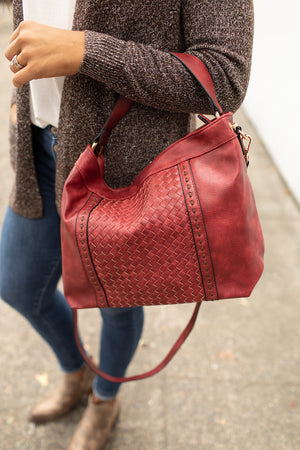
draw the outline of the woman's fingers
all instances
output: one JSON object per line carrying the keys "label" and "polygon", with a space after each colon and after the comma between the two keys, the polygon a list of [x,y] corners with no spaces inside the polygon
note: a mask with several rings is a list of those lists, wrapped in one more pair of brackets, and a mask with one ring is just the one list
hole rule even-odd
{"label": "woman's fingers", "polygon": [[34,79],[33,73],[32,69],[28,66],[25,66],[23,69],[16,71],[12,79],[14,86],[18,88],[19,87],[23,86],[26,83]]}
{"label": "woman's fingers", "polygon": [[17,73],[18,72],[26,66],[25,61],[23,65],[21,62],[21,54],[17,55],[15,54],[10,62],[10,69],[13,73]]}
{"label": "woman's fingers", "polygon": [[15,73],[19,71],[21,69],[26,65],[26,61],[24,61],[24,57],[22,58],[20,54],[22,50],[22,43],[20,39],[19,40],[20,32],[20,31],[23,27],[23,22],[22,22],[13,33],[10,39],[9,44],[5,52],[5,56],[10,62],[10,70]]}
{"label": "woman's fingers", "polygon": [[10,61],[10,68],[14,72],[13,83],[17,88],[33,79],[71,75],[77,73],[84,55],[85,43],[85,33],[81,31],[77,31],[65,30],[47,26],[31,21],[23,21],[13,34],[5,53],[6,58]]}
{"label": "woman's fingers", "polygon": [[21,24],[24,22],[21,22],[18,27],[14,30],[10,38],[9,43],[13,42],[17,37],[19,35]]}
{"label": "woman's fingers", "polygon": [[19,54],[21,50],[19,43],[15,40],[7,47],[7,48],[5,52],[5,56],[10,62],[14,56]]}
{"label": "woman's fingers", "polygon": [[35,22],[29,21],[24,21],[19,24],[19,26],[15,29],[10,38],[9,44],[5,52],[5,57],[9,60],[11,60],[15,54],[19,54],[22,48],[22,39],[20,39],[20,36],[24,35],[24,31],[26,35],[27,30],[31,30],[30,29],[34,23]]}

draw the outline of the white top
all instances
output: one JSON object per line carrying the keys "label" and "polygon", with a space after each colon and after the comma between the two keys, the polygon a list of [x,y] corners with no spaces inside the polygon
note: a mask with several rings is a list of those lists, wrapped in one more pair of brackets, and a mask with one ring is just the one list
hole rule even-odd
{"label": "white top", "polygon": [[[64,77],[57,77],[55,78],[48,78],[30,81],[30,97],[31,119],[32,123],[43,128],[50,124],[57,127],[58,123],[61,98],[64,80]],[[23,14],[24,20],[32,20],[42,24],[70,30],[72,26],[76,0],[23,0]]]}

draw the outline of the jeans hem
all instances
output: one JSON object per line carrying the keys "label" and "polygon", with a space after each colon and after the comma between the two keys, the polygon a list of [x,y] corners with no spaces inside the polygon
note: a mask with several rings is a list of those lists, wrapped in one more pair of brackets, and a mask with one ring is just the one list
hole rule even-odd
{"label": "jeans hem", "polygon": [[61,370],[66,374],[70,374],[75,373],[83,368],[85,364],[85,362],[84,362],[80,365],[81,366],[75,369],[73,368],[71,369],[65,366],[64,367],[61,363],[60,366]]}
{"label": "jeans hem", "polygon": [[93,383],[93,394],[98,398],[101,400],[106,401],[110,400],[116,397],[120,387],[120,385],[118,385],[116,390],[103,393],[100,392],[97,388],[97,379],[95,379]]}

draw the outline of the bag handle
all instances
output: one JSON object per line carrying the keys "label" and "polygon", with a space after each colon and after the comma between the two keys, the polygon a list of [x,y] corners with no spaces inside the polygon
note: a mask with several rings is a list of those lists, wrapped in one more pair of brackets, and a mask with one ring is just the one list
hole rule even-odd
{"label": "bag handle", "polygon": [[83,347],[79,337],[78,328],[78,323],[77,310],[72,308],[74,323],[74,329],[76,342],[79,350],[83,358],[87,364],[96,374],[105,379],[112,382],[120,383],[139,380],[147,378],[152,376],[161,371],[168,363],[174,356],[178,351],[189,335],[192,330],[197,318],[198,313],[202,302],[198,302],[200,303],[196,303],[193,313],[188,323],[170,350],[161,363],[154,368],[146,372],[141,374],[128,377],[116,377],[108,374],[102,371],[96,366],[95,366],[91,360],[87,355]]}
{"label": "bag handle", "polygon": [[[193,55],[185,53],[169,53],[182,63],[189,73],[191,73],[198,82],[208,97],[213,116],[217,113],[222,114],[222,109],[218,103],[212,79],[204,63],[197,57]],[[111,114],[106,122],[99,135],[93,140],[92,148],[97,156],[101,151],[106,143],[110,133],[131,107],[134,101],[120,95]]]}
{"label": "bag handle", "polygon": [[169,53],[182,63],[188,71],[198,82],[208,97],[209,102],[211,106],[212,114],[215,115],[217,111],[222,116],[222,109],[218,102],[215,91],[213,82],[209,72],[205,64],[197,57],[193,55],[185,53],[174,53]]}

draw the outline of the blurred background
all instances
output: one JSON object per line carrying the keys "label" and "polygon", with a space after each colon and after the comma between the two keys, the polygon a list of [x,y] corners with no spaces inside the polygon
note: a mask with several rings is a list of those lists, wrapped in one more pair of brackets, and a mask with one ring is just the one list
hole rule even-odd
{"label": "blurred background", "polygon": [[299,56],[300,38],[300,29],[299,25],[300,13],[300,0],[254,0],[255,12],[255,33],[252,70],[250,84],[244,104],[244,109],[262,138],[267,150],[296,201],[300,204],[300,142],[297,135],[299,128],[298,108],[300,103],[300,60]]}

